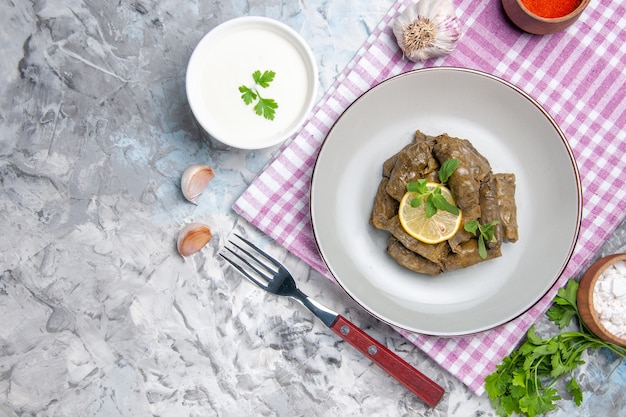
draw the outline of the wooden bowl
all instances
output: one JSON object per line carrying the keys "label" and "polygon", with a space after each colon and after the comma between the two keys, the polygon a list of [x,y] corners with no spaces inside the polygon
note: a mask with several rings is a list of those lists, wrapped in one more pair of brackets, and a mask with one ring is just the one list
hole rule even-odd
{"label": "wooden bowl", "polygon": [[[589,4],[590,0],[582,0],[579,6],[570,13],[564,16],[552,18],[541,17],[531,12],[522,2],[522,0],[502,0],[502,4],[506,14],[513,23],[521,29],[529,33],[542,35],[555,33],[565,29],[576,21],[582,12]],[[549,1],[560,1],[558,0],[546,0]]]}
{"label": "wooden bowl", "polygon": [[577,295],[577,305],[583,321],[590,331],[603,340],[622,346],[626,346],[626,339],[620,338],[613,334],[607,331],[601,323],[599,315],[594,306],[593,299],[593,290],[598,279],[606,269],[614,263],[619,261],[626,260],[626,253],[606,256],[594,262],[581,278]]}

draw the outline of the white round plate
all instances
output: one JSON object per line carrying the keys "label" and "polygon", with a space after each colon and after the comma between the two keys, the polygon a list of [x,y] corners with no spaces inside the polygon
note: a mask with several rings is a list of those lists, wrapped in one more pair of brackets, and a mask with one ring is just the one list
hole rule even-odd
{"label": "white round plate", "polygon": [[[377,318],[400,328],[424,334],[450,336],[479,332],[510,321],[529,309],[548,291],[562,273],[572,254],[579,232],[582,209],[582,196],[578,170],[570,148],[561,130],[545,110],[534,100],[518,88],[494,76],[472,70],[456,68],[429,68],[398,75],[372,88],[353,103],[336,122],[323,144],[313,172],[311,195],[311,210],[314,233],[321,254],[330,271],[347,294]],[[373,200],[381,177],[383,162],[411,141],[417,128],[428,135],[447,134],[469,140],[489,160],[494,173],[514,173],[516,177],[516,197],[520,238],[517,242],[503,244],[502,257],[484,262],[462,270],[447,272],[435,277],[412,272],[398,265],[386,252],[387,233],[373,228],[369,223]]]}

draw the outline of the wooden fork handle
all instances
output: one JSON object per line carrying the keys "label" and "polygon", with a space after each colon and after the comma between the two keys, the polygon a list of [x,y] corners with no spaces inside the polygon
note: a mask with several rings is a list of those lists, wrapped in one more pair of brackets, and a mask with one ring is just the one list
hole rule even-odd
{"label": "wooden fork handle", "polygon": [[443,388],[402,359],[342,316],[338,314],[337,318],[330,327],[334,332],[378,365],[389,374],[408,388],[412,392],[429,406],[434,407],[440,400],[445,392]]}

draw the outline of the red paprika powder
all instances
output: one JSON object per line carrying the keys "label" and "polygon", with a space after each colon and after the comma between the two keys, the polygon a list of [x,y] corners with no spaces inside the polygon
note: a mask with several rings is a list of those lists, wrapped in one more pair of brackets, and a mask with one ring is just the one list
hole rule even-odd
{"label": "red paprika powder", "polygon": [[522,4],[531,12],[539,16],[546,18],[556,18],[564,16],[572,12],[579,6],[582,0],[521,0]]}

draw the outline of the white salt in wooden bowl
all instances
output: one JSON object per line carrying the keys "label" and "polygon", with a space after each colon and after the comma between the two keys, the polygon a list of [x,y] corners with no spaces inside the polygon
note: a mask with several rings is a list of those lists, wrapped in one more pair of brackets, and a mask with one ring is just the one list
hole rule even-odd
{"label": "white salt in wooden bowl", "polygon": [[595,335],[606,341],[622,346],[626,346],[626,339],[619,337],[612,333],[602,324],[602,320],[598,311],[594,303],[594,290],[598,281],[604,272],[615,263],[626,260],[626,253],[624,254],[615,254],[604,257],[594,262],[581,279],[577,296],[577,302],[578,308],[584,323]]}

